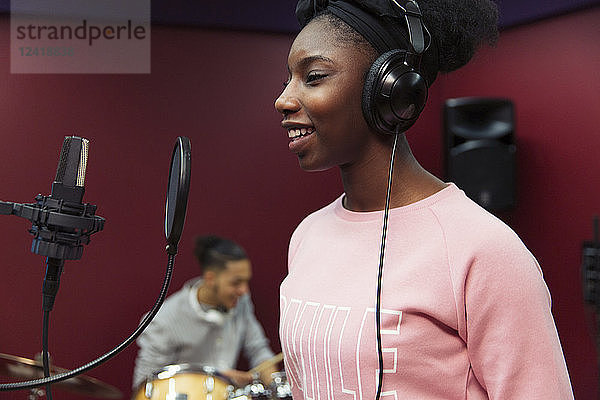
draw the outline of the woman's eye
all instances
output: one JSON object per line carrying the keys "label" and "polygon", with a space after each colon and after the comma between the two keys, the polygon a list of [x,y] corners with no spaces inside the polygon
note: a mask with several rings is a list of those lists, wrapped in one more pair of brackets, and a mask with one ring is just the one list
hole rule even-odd
{"label": "woman's eye", "polygon": [[292,78],[291,75],[288,75],[287,80],[283,82],[283,86],[284,88],[288,86]]}
{"label": "woman's eye", "polygon": [[319,80],[327,76],[327,74],[320,73],[316,72],[312,72],[310,73],[309,73],[306,79],[307,84],[308,83],[311,83]]}

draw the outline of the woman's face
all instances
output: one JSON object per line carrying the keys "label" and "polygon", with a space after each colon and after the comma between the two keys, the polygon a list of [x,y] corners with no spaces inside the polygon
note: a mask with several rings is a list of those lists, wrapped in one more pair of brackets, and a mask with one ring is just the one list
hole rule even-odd
{"label": "woman's face", "polygon": [[297,155],[302,169],[313,171],[323,170],[337,165],[344,167],[359,163],[369,158],[367,143],[375,136],[369,129],[362,115],[361,98],[365,73],[370,65],[369,57],[349,44],[336,40],[334,31],[326,20],[321,19],[310,22],[299,34],[293,43],[288,58],[289,79],[284,90],[275,102],[275,107],[283,116],[282,126],[286,129],[290,138],[289,149]]}

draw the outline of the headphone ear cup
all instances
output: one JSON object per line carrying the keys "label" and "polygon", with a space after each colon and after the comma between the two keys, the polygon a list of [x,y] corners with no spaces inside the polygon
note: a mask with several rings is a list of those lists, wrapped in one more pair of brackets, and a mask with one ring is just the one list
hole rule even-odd
{"label": "headphone ear cup", "polygon": [[381,130],[377,127],[376,118],[377,112],[375,102],[374,100],[376,96],[376,88],[379,84],[380,78],[380,70],[382,69],[382,65],[386,60],[385,54],[378,57],[372,64],[366,76],[362,94],[362,105],[363,115],[369,127],[378,131]]}
{"label": "headphone ear cup", "polygon": [[411,55],[404,50],[396,49],[385,53],[376,59],[370,68],[365,80],[363,91],[362,104],[363,114],[369,126],[379,132],[389,134],[394,134],[398,131],[403,133],[415,123],[424,107],[427,99],[428,87],[426,80],[406,61]]}

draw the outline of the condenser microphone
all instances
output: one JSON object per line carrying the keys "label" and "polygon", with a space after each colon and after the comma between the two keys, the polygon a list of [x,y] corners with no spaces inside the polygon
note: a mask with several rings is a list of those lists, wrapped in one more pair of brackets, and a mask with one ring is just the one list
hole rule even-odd
{"label": "condenser microphone", "polygon": [[31,252],[54,259],[65,260],[77,260],[81,258],[83,251],[83,245],[88,244],[90,235],[103,229],[104,219],[95,215],[96,205],[83,204],[85,175],[88,157],[89,140],[75,136],[68,136],[64,138],[57,169],[50,196],[36,196],[37,208],[48,212],[48,219],[42,219],[32,220],[33,225],[30,231],[34,237]]}
{"label": "condenser microphone", "polygon": [[91,235],[103,229],[105,220],[99,216],[95,215],[96,206],[91,204],[83,204],[85,173],[88,156],[89,141],[79,137],[71,136],[64,139],[55,180],[52,185],[51,195],[45,196],[38,194],[35,198],[36,203],[26,204],[0,201],[0,214],[14,215],[28,219],[33,224],[29,232],[34,236],[31,251],[36,254],[59,260],[77,260],[81,258],[83,251],[83,245],[88,244]]}
{"label": "condenser microphone", "polygon": [[47,272],[44,284],[44,310],[48,311],[52,309],[55,294],[58,289],[60,276],[64,260],[77,260],[81,258],[83,251],[83,245],[88,244],[91,235],[103,229],[105,220],[101,217],[95,215],[96,206],[82,203],[84,191],[85,170],[87,165],[89,140],[74,136],[69,136],[64,139],[55,179],[52,185],[51,195],[45,196],[38,194],[35,198],[36,203],[24,204],[0,201],[0,214],[15,215],[29,220],[33,224],[29,231],[33,236],[31,251],[36,254],[46,257]]}
{"label": "condenser microphone", "polygon": [[71,136],[64,139],[62,147],[55,180],[52,185],[51,197],[57,200],[61,200],[81,204],[84,193],[84,185],[88,154],[89,140],[75,136]]}
{"label": "condenser microphone", "polygon": [[47,268],[43,284],[43,311],[49,311],[53,309],[54,302],[60,283],[60,279],[65,259],[75,260],[81,258],[83,250],[83,244],[89,243],[89,236],[84,235],[80,223],[88,221],[95,211],[95,206],[86,205],[82,204],[84,189],[85,173],[87,164],[89,143],[87,139],[74,136],[69,136],[64,138],[56,174],[49,197],[41,196],[35,197],[41,209],[51,210],[56,219],[54,224],[33,223],[31,232],[34,236],[32,244],[32,252],[45,256]]}

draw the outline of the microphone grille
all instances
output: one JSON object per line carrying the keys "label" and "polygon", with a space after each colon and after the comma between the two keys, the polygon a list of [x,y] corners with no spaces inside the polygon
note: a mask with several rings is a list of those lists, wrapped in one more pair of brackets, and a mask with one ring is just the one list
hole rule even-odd
{"label": "microphone grille", "polygon": [[72,187],[76,186],[83,187],[84,185],[88,154],[89,140],[74,136],[69,136],[64,139],[56,175],[55,182]]}
{"label": "microphone grille", "polygon": [[64,177],[67,166],[68,157],[72,141],[70,137],[65,137],[62,147],[56,174],[55,181],[58,182],[63,182]]}
{"label": "microphone grille", "polygon": [[81,147],[80,157],[80,161],[78,171],[76,186],[84,187],[85,176],[87,164],[88,154],[89,140],[82,138]]}

